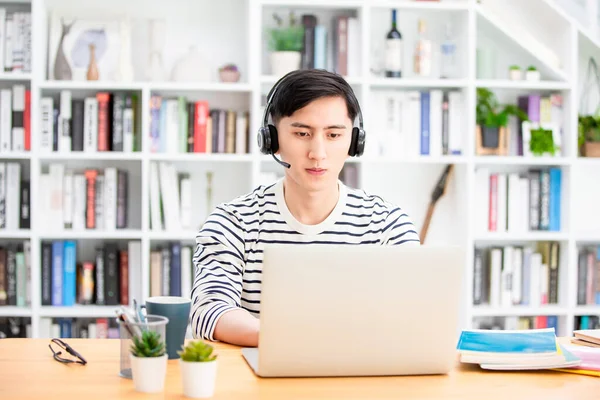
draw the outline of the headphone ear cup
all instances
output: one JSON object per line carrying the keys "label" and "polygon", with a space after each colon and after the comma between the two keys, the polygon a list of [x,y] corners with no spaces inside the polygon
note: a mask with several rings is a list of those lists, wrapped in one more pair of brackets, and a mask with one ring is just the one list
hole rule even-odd
{"label": "headphone ear cup", "polygon": [[257,136],[257,141],[258,147],[261,153],[265,154],[269,154],[270,152],[269,151],[271,147],[271,143],[270,130],[266,127],[260,127]]}
{"label": "headphone ear cup", "polygon": [[365,147],[366,136],[366,132],[362,129],[358,128],[353,128],[358,131],[356,137],[357,135],[356,148],[356,154],[355,152],[356,157],[359,157],[363,155]]}
{"label": "headphone ear cup", "polygon": [[270,139],[270,149],[272,154],[274,154],[278,151],[279,147],[277,130],[275,126],[269,123],[268,127]]}
{"label": "headphone ear cup", "polygon": [[349,155],[353,157],[359,157],[363,154],[364,150],[365,140],[365,134],[364,130],[363,130],[358,127],[354,127],[352,130],[352,135],[351,142],[349,150]]}

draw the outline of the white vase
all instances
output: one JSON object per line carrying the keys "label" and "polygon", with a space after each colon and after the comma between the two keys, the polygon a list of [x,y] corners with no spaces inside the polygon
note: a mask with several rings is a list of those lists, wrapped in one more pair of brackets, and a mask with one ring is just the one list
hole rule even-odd
{"label": "white vase", "polygon": [[526,80],[529,81],[539,81],[540,79],[540,72],[536,70],[537,71],[526,71],[525,76]]}
{"label": "white vase", "polygon": [[277,77],[281,77],[291,71],[296,70],[300,68],[301,57],[301,53],[296,51],[277,51],[270,54],[271,73]]}
{"label": "white vase", "polygon": [[515,70],[511,69],[510,71],[509,69],[509,76],[510,80],[517,81],[522,79],[522,71],[520,70]]}
{"label": "white vase", "polygon": [[184,395],[193,398],[208,398],[214,395],[217,371],[217,360],[206,362],[190,362],[179,359],[182,381]]}
{"label": "white vase", "polygon": [[148,393],[153,393],[162,392],[164,389],[166,374],[168,356],[166,353],[160,357],[137,357],[131,354],[130,355],[132,375],[136,391]]}

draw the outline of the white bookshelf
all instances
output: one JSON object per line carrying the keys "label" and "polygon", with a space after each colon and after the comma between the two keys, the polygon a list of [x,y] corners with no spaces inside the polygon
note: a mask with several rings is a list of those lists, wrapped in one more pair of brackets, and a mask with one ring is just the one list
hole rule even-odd
{"label": "white bookshelf", "polygon": [[[31,239],[32,275],[32,305],[26,308],[0,307],[0,316],[22,316],[31,318],[33,337],[39,337],[40,318],[69,317],[113,317],[115,307],[86,306],[66,307],[41,306],[41,240],[72,239],[95,243],[105,240],[140,240],[142,250],[142,294],[149,294],[149,252],[156,244],[172,241],[194,244],[195,230],[164,232],[150,229],[149,204],[149,171],[151,162],[173,162],[177,168],[200,176],[210,168],[217,175],[214,204],[248,192],[259,183],[262,171],[281,171],[271,158],[257,153],[255,139],[262,112],[261,98],[279,78],[270,74],[263,46],[264,27],[271,24],[270,12],[289,10],[329,15],[341,12],[357,15],[361,26],[361,63],[358,76],[347,77],[359,97],[364,116],[368,147],[374,111],[368,99],[377,90],[406,90],[459,89],[464,95],[465,131],[462,156],[451,156],[405,158],[367,155],[360,159],[348,159],[359,168],[359,182],[365,189],[381,195],[405,208],[420,229],[433,187],[445,165],[452,163],[456,166],[448,193],[437,206],[429,233],[428,244],[450,243],[462,246],[467,254],[461,327],[470,327],[474,317],[558,315],[561,334],[570,333],[576,315],[600,315],[600,306],[576,306],[577,245],[600,243],[600,223],[596,230],[579,226],[585,214],[595,213],[597,209],[580,207],[575,198],[573,181],[581,171],[591,170],[600,173],[600,160],[577,158],[576,146],[578,92],[583,68],[579,45],[584,41],[594,56],[600,56],[600,43],[548,0],[534,0],[553,21],[562,21],[559,30],[569,32],[567,43],[558,44],[561,54],[567,54],[565,70],[559,70],[531,54],[492,13],[472,0],[443,0],[439,3],[402,0],[227,0],[219,2],[189,0],[166,4],[158,0],[124,2],[116,0],[92,0],[76,5],[67,0],[31,0],[31,4],[33,16],[33,70],[31,74],[0,74],[0,87],[10,87],[13,83],[25,82],[32,90],[32,151],[28,153],[0,153],[1,160],[15,160],[29,166],[32,204],[32,230],[0,231],[0,241]],[[113,9],[145,19],[162,17],[171,22],[181,20],[182,27],[174,29],[180,36],[168,38],[165,62],[169,69],[193,39],[210,38],[206,45],[214,68],[234,58],[243,72],[240,83],[150,82],[139,76],[147,59],[142,46],[134,51],[136,78],[133,82],[73,82],[49,80],[46,75],[47,11],[53,8],[89,14],[90,10]],[[39,129],[39,99],[46,93],[56,94],[65,88],[81,97],[100,91],[131,91],[137,93],[141,102],[142,151],[137,153],[44,153],[39,151],[36,140]],[[129,212],[136,215],[131,228],[112,231],[55,231],[40,225],[36,201],[41,169],[55,161],[77,168],[91,165],[99,167],[116,165],[140,175],[134,198],[129,198]],[[556,158],[492,157],[476,156],[474,148],[476,90],[480,86],[511,95],[530,91],[559,92],[564,95],[568,118],[565,124],[564,155]],[[472,212],[475,170],[481,166],[497,169],[526,169],[532,166],[560,166],[565,172],[562,193],[562,232],[477,233]],[[208,98],[243,105],[251,114],[250,139],[252,154],[165,154],[149,152],[149,100],[153,93],[188,96],[192,99]],[[560,304],[547,307],[484,308],[472,305],[473,253],[475,247],[541,241],[559,241],[561,245]],[[462,26],[456,28],[460,47],[461,76],[455,79],[419,79],[409,76],[397,80],[373,76],[370,71],[372,34],[389,25],[390,8],[398,8],[402,20],[414,25],[418,16],[431,20],[429,26],[450,16]],[[545,78],[539,82],[513,82],[498,74],[497,79],[477,79],[476,74],[476,50],[480,30],[496,35],[501,46],[513,49],[520,64],[537,63]],[[198,25],[188,16],[199,10],[209,21]],[[401,33],[406,34],[406,46],[412,46],[413,34],[400,24]],[[545,26],[542,17],[532,20],[535,26]],[[500,70],[513,60],[498,60]],[[234,30],[238,35],[211,34]],[[193,28],[189,35],[183,34],[185,25]],[[405,60],[405,68],[411,68],[411,60]],[[510,4],[518,9],[519,3],[515,0]],[[220,49],[226,49],[228,56],[221,55]],[[593,199],[600,203],[600,192]]]}

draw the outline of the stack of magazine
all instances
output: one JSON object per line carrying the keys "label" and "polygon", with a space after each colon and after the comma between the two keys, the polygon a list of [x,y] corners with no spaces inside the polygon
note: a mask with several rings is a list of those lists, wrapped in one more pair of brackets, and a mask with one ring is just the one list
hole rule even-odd
{"label": "stack of magazine", "polygon": [[457,348],[459,352],[461,362],[479,364],[481,368],[492,370],[527,370],[552,369],[576,367],[581,363],[581,359],[576,356],[557,340],[554,328],[547,328],[543,329],[519,330],[463,330],[460,337]]}

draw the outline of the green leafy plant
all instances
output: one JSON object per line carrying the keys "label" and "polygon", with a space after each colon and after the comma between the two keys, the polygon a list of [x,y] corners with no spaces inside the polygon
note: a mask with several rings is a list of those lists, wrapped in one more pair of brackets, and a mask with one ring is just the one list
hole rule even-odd
{"label": "green leafy plant", "polygon": [[143,357],[147,358],[152,357],[159,357],[164,355],[166,351],[165,343],[160,334],[155,331],[143,331],[141,336],[136,335],[132,337],[133,343],[130,348],[132,354],[137,357]]}
{"label": "green leafy plant", "polygon": [[520,70],[520,67],[517,65],[513,65],[508,68],[511,70]]}
{"label": "green leafy plant", "polygon": [[600,115],[579,115],[578,120],[578,143],[580,147],[584,145],[586,141],[587,142],[600,142]]}
{"label": "green leafy plant", "polygon": [[551,130],[547,130],[542,128],[538,128],[530,131],[530,151],[535,155],[540,156],[546,153],[548,153],[554,156],[558,147],[554,144],[553,133]]}
{"label": "green leafy plant", "polygon": [[477,88],[476,121],[478,125],[490,127],[504,127],[508,125],[508,120],[511,115],[517,117],[522,120],[528,120],[528,116],[519,108],[515,105],[501,105],[493,92],[486,88]]}
{"label": "green leafy plant", "polygon": [[177,352],[180,356],[183,361],[196,362],[207,362],[214,361],[217,357],[216,355],[212,354],[214,349],[210,344],[208,344],[201,340],[191,341],[186,346],[182,345],[182,350]]}
{"label": "green leafy plant", "polygon": [[273,17],[277,23],[277,28],[269,29],[268,32],[270,37],[269,46],[271,51],[302,51],[304,38],[304,28],[297,20],[293,12],[290,12],[289,19],[289,23],[286,27],[281,17],[274,13]]}
{"label": "green leafy plant", "polygon": [[529,66],[527,70],[528,71],[537,71],[537,68],[534,66]]}

